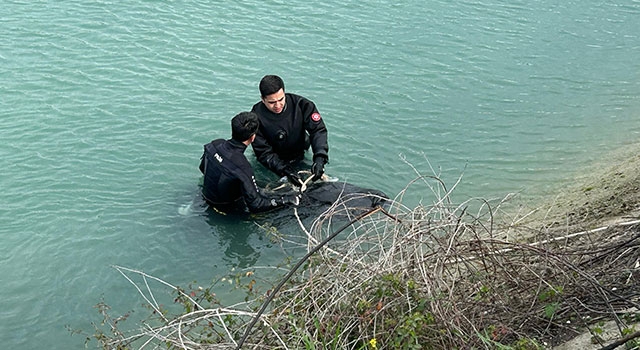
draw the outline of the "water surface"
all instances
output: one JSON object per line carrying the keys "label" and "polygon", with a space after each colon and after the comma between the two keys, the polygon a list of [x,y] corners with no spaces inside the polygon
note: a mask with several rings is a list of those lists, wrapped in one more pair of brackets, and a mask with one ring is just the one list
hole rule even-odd
{"label": "water surface", "polygon": [[[576,172],[614,150],[636,142],[640,131],[640,4],[637,0],[564,2],[540,1],[417,1],[319,2],[247,1],[228,3],[197,1],[30,1],[4,1],[0,30],[0,140],[1,236],[0,342],[8,348],[80,348],[85,338],[70,335],[64,325],[91,330],[90,322],[100,320],[93,307],[102,297],[119,312],[135,308],[142,302],[136,291],[110,265],[133,267],[181,286],[195,280],[208,283],[232,268],[277,266],[287,254],[252,222],[219,221],[195,208],[183,210],[197,199],[200,176],[197,168],[203,144],[214,138],[229,137],[229,119],[259,100],[257,84],[264,74],[281,74],[290,90],[315,100],[330,131],[330,162],[326,171],[344,181],[385,191],[393,197],[417,176],[409,163],[423,174],[438,174],[450,185],[463,175],[454,196],[461,201],[471,197],[497,198],[520,191],[532,196],[551,193]],[[406,203],[430,202],[434,196],[423,189],[408,194]],[[257,170],[266,182],[269,173]]]}

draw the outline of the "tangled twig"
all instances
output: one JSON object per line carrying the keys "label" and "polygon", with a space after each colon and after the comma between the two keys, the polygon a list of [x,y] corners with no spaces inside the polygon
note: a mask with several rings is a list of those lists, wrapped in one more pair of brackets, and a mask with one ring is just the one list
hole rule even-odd
{"label": "tangled twig", "polygon": [[[134,335],[116,334],[108,344],[129,344],[138,339],[144,339],[143,345],[157,340],[181,349],[278,347],[287,349],[304,348],[306,343],[326,348],[362,349],[374,346],[378,349],[407,348],[420,343],[434,349],[465,348],[489,348],[521,342],[553,344],[577,334],[584,327],[592,327],[592,320],[609,319],[615,320],[621,335],[629,331],[631,322],[639,317],[640,295],[640,221],[634,221],[553,237],[546,231],[524,226],[522,220],[510,219],[506,224],[495,219],[503,201],[493,204],[485,200],[470,200],[455,206],[449,197],[451,192],[439,178],[421,175],[384,208],[369,210],[359,216],[353,214],[349,198],[342,198],[318,217],[306,232],[308,251],[264,298],[259,298],[242,305],[247,311],[230,308],[208,308],[173,286],[194,310],[143,329]],[[425,181],[435,197],[432,205],[409,208],[398,201],[409,187]],[[161,311],[146,281],[153,277],[117,266],[119,272],[138,273],[144,277],[145,289],[137,288],[154,310]],[[348,222],[338,230],[331,231],[332,223],[344,221]],[[205,337],[204,333],[214,333],[215,342]],[[514,239],[526,235],[528,241]],[[470,215],[475,204],[478,211]]]}

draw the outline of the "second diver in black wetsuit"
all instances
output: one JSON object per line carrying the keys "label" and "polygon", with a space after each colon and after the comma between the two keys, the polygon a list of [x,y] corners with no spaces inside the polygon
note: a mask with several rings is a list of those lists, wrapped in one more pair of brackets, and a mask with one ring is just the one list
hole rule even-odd
{"label": "second diver in black wetsuit", "polygon": [[218,139],[212,141],[204,146],[204,151],[199,168],[204,175],[204,180],[202,192],[205,201],[219,211],[226,213],[240,213],[248,211],[253,213],[266,211],[285,205],[298,205],[299,197],[295,195],[277,196],[268,196],[257,186],[252,168],[244,154],[245,149],[255,139],[259,124],[257,114],[250,112],[241,112],[231,120],[232,132],[232,138],[228,140]]}

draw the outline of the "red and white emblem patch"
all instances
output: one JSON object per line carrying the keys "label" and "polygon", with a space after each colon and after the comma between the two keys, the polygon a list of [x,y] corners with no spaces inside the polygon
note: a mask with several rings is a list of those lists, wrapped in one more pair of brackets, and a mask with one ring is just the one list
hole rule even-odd
{"label": "red and white emblem patch", "polygon": [[317,112],[316,112],[311,115],[311,119],[315,122],[317,122],[321,120],[321,115]]}

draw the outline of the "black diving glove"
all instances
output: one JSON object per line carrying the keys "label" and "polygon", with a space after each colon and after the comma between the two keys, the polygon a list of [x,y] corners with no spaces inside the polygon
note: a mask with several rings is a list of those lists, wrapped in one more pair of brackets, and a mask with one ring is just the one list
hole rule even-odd
{"label": "black diving glove", "polygon": [[281,198],[281,200],[282,204],[287,205],[289,205],[298,206],[300,202],[300,196],[298,195],[286,195]]}
{"label": "black diving glove", "polygon": [[315,158],[314,156],[314,161],[311,168],[311,171],[314,176],[313,175],[312,181],[316,181],[320,179],[324,173],[324,165],[325,165],[327,161],[325,157],[321,156],[316,156]]}
{"label": "black diving glove", "polygon": [[291,167],[288,167],[284,169],[284,173],[285,175],[288,179],[294,186],[301,187],[302,185],[302,181],[298,175]]}

